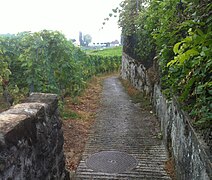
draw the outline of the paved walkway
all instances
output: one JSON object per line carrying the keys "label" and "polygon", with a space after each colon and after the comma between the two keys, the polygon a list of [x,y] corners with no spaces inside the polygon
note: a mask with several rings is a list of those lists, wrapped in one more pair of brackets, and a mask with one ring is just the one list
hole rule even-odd
{"label": "paved walkway", "polygon": [[[142,180],[154,180],[171,179],[164,169],[164,163],[167,159],[167,153],[162,141],[157,138],[158,133],[160,132],[156,118],[149,111],[143,110],[137,105],[131,102],[130,98],[126,93],[117,77],[110,77],[105,80],[103,85],[102,104],[98,113],[96,122],[93,128],[86,146],[85,152],[77,170],[76,175],[73,179],[80,180],[106,179],[129,180],[133,179]],[[95,153],[102,151],[112,151],[110,150],[116,151],[125,152],[135,157],[138,162],[136,167],[134,169],[121,173],[108,173],[96,172],[90,169],[86,165],[86,159]]]}

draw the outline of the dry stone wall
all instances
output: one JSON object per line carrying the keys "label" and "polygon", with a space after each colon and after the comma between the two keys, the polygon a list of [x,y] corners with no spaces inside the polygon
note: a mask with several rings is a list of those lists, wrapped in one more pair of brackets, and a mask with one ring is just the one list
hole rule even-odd
{"label": "dry stone wall", "polygon": [[140,63],[139,63],[126,54],[124,53],[123,52],[122,60],[121,75],[123,79],[129,79],[133,86],[140,90],[149,95],[151,95],[152,91],[153,91],[153,87],[151,84],[151,82],[147,74],[146,68]]}
{"label": "dry stone wall", "polygon": [[212,179],[212,159],[211,152],[209,148],[202,139],[195,131],[192,127],[190,123],[189,117],[186,113],[182,111],[177,101],[173,96],[173,100],[167,100],[162,93],[159,83],[153,83],[149,77],[147,71],[144,66],[124,53],[123,52],[122,63],[122,69],[121,74],[122,78],[127,79],[138,89],[150,95],[155,108],[156,113],[159,120],[161,124],[161,130],[163,135],[164,141],[170,153],[174,158],[175,162],[175,166],[177,179],[182,180],[208,180]]}
{"label": "dry stone wall", "polygon": [[32,93],[25,103],[19,104],[12,107],[8,110],[0,114],[0,179],[22,180],[37,179],[47,180],[52,179],[58,180],[63,179],[68,179],[68,174],[65,169],[65,162],[63,150],[63,133],[61,129],[61,120],[59,119],[58,104],[57,96],[53,94]]}

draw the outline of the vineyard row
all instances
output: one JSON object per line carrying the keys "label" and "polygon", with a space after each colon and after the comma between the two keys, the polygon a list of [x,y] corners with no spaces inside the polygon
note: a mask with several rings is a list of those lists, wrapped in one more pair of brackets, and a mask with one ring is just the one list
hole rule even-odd
{"label": "vineyard row", "polygon": [[67,40],[64,35],[57,31],[50,31],[45,30],[33,33],[27,32],[20,33],[16,35],[0,35],[0,91],[6,98],[8,102],[12,103],[14,99],[17,101],[31,92],[41,92],[56,93],[62,97],[67,95],[76,96],[86,87],[86,81],[95,75],[108,72],[116,71],[119,69],[121,62],[121,55],[113,56],[108,56],[88,55],[79,48],[74,46],[71,41]]}

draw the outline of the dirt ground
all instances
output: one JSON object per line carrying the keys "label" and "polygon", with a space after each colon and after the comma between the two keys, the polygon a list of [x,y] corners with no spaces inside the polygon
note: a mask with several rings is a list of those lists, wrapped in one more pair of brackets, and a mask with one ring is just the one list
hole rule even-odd
{"label": "dirt ground", "polygon": [[90,128],[93,123],[95,119],[96,114],[100,104],[100,97],[102,90],[102,81],[106,76],[104,77],[97,77],[93,78],[91,82],[89,82],[88,86],[83,94],[76,99],[69,98],[68,96],[65,100],[65,107],[64,105],[65,113],[65,119],[63,119],[63,123],[64,143],[64,150],[66,158],[66,168],[71,172],[75,171],[81,159],[82,154],[84,150],[85,144],[87,140]]}

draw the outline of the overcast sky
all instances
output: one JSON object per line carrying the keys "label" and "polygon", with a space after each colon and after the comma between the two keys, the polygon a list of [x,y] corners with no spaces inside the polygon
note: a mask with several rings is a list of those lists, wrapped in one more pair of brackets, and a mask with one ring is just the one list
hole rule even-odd
{"label": "overcast sky", "polygon": [[103,30],[99,30],[101,29],[104,18],[108,17],[110,12],[119,5],[122,0],[0,0],[0,15],[1,19],[0,24],[0,34],[5,33],[16,33],[24,31],[39,31],[44,29],[51,30],[58,30],[65,34],[69,38],[76,38],[78,41],[78,34],[80,30],[85,34],[90,34],[92,37],[94,42],[111,41],[116,39],[120,40],[120,31],[117,24],[118,18],[113,18],[105,25]]}

